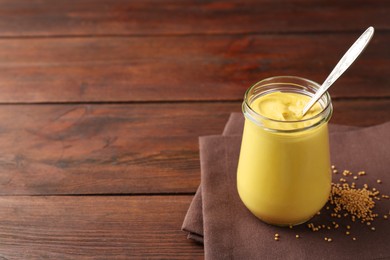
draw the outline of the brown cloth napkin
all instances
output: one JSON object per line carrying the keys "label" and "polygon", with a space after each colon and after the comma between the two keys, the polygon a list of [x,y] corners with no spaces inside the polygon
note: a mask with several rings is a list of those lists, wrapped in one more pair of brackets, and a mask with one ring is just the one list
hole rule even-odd
{"label": "brown cloth napkin", "polygon": [[[203,223],[202,200],[202,188],[203,187],[199,186],[194,197],[185,217],[182,228],[184,231],[188,232],[188,238],[196,241],[203,244]],[[228,136],[230,135],[235,136],[242,136],[244,121],[244,116],[240,113],[231,113],[227,123],[223,131],[222,136]],[[352,126],[336,125],[329,125],[329,132],[342,132],[359,129],[359,127]]]}
{"label": "brown cloth napkin", "polygon": [[[189,237],[205,244],[205,257],[209,259],[223,259],[227,258],[240,259],[311,259],[315,258],[324,259],[383,259],[390,258],[390,250],[388,246],[390,239],[390,219],[384,220],[383,214],[388,214],[390,209],[390,200],[383,199],[377,202],[375,211],[381,215],[369,227],[360,223],[354,223],[347,219],[343,218],[335,220],[340,224],[340,229],[324,230],[313,232],[304,225],[297,226],[292,229],[275,227],[261,222],[248,211],[239,199],[236,189],[236,171],[241,139],[243,119],[240,114],[233,114],[230,118],[224,132],[225,136],[209,136],[200,138],[201,173],[201,185],[190,207],[183,224],[183,230],[189,232]],[[330,135],[332,163],[340,169],[348,169],[354,172],[365,170],[368,174],[355,181],[358,185],[366,183],[388,195],[390,188],[390,177],[388,170],[390,155],[390,122],[382,125],[361,129],[352,128],[341,126],[331,126]],[[331,223],[334,219],[325,213],[314,217],[311,221],[317,224]],[[351,225],[351,235],[346,235],[345,225]],[[280,241],[274,241],[274,233],[280,234]],[[330,242],[324,241],[324,237],[330,237],[334,240]],[[376,183],[376,179],[382,179],[382,184]],[[342,177],[334,174],[334,179]],[[296,234],[300,235],[299,239],[294,238]],[[357,240],[353,242],[352,238],[356,236]],[[371,231],[371,227],[375,227],[375,231]]]}

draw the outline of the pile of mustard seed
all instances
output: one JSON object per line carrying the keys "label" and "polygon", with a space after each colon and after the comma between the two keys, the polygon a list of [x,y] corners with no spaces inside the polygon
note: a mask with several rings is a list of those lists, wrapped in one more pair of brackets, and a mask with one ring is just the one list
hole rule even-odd
{"label": "pile of mustard seed", "polygon": [[[371,231],[375,231],[374,221],[380,216],[374,212],[375,204],[382,199],[389,199],[389,195],[382,194],[375,188],[369,188],[369,185],[365,183],[361,187],[357,187],[357,185],[354,181],[358,180],[361,176],[362,180],[367,173],[364,171],[360,171],[355,174],[348,170],[344,170],[341,174],[334,165],[332,165],[332,170],[334,177],[342,175],[342,177],[338,179],[339,181],[331,184],[331,190],[327,206],[325,208],[325,214],[330,214],[332,221],[328,223],[314,224],[312,221],[306,224],[309,229],[314,232],[318,231],[322,229],[329,230],[339,229],[340,225],[337,221],[342,218],[348,218],[353,222],[359,222],[368,226],[370,226]],[[350,236],[353,241],[357,241],[357,237],[351,235],[351,227],[349,224],[342,228],[345,229],[345,235]],[[383,219],[386,220],[390,217],[390,212],[383,215]],[[328,236],[323,239],[328,242],[332,242],[334,240]],[[279,234],[275,234],[275,241],[279,241],[280,237]],[[376,183],[381,185],[382,181],[378,179]],[[296,238],[300,238],[300,235],[296,233]],[[347,180],[353,181],[350,184]],[[322,214],[319,211],[317,215]],[[293,228],[290,224],[290,229]]]}
{"label": "pile of mustard seed", "polygon": [[[342,176],[337,183],[332,183],[331,190],[329,197],[329,201],[330,207],[326,205],[326,210],[330,210],[330,216],[335,220],[330,223],[320,225],[316,225],[313,223],[308,223],[306,226],[314,232],[325,228],[329,230],[339,228],[338,219],[345,218],[349,218],[353,222],[360,221],[363,225],[364,223],[368,226],[371,226],[371,230],[375,232],[375,228],[373,225],[374,220],[379,216],[374,210],[376,202],[382,199],[389,199],[389,196],[382,194],[375,188],[370,189],[366,183],[360,188],[353,182],[366,175],[366,171],[360,171],[355,174],[348,170],[344,170],[341,174]],[[351,235],[351,226],[347,224],[346,228],[345,235]],[[338,169],[332,164],[332,170],[333,174],[338,175],[339,173]],[[323,239],[328,242],[332,242],[332,238],[326,237]],[[388,215],[384,214],[383,219],[388,219]],[[348,181],[350,177],[353,181],[349,185]],[[356,241],[357,237],[352,237],[352,241]],[[376,183],[381,184],[381,180],[378,179]]]}
{"label": "pile of mustard seed", "polygon": [[[349,184],[345,178],[341,178],[338,180],[342,183],[332,183],[331,192],[328,200],[333,207],[333,213],[331,213],[331,217],[339,217],[342,210],[347,211],[342,215],[346,217],[350,216],[353,222],[359,220],[363,223],[371,224],[378,215],[373,210],[377,201],[384,199],[389,199],[389,196],[384,194],[380,194],[380,191],[375,188],[369,188],[368,184],[365,183],[361,188],[356,187],[355,181]],[[342,174],[344,177],[352,176],[353,180],[357,180],[358,178],[366,175],[366,171],[359,171],[354,177],[352,172],[348,170],[344,170]],[[337,174],[339,172],[333,164],[332,167],[333,173]],[[379,178],[376,183],[381,185],[382,181]],[[389,215],[382,216],[387,219]]]}
{"label": "pile of mustard seed", "polygon": [[343,185],[337,184],[332,184],[331,192],[329,200],[331,205],[334,205],[333,214],[332,212],[331,216],[338,216],[340,211],[345,210],[349,214],[345,216],[351,215],[352,221],[355,221],[357,217],[363,222],[373,221],[378,215],[373,213],[373,209],[375,205],[375,202],[373,198],[379,198],[375,196],[379,194],[378,190],[374,192],[368,189],[364,188],[359,189],[354,186],[344,183]]}

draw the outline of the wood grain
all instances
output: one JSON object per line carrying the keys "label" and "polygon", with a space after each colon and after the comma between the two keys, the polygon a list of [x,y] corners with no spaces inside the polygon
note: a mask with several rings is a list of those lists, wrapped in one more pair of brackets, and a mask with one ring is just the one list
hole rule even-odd
{"label": "wood grain", "polygon": [[[351,34],[289,35],[205,36],[167,37],[85,38],[72,38],[14,39],[0,40],[0,102],[6,103],[61,102],[104,102],[202,100],[241,100],[246,89],[255,82],[268,77],[279,75],[295,75],[311,79],[321,83],[330,72],[343,54],[359,34]],[[390,33],[378,33],[359,59],[331,89],[332,97],[390,97],[390,80],[387,75],[390,64]]]}
{"label": "wood grain", "polygon": [[141,259],[202,259],[203,247],[187,239],[185,234],[180,230],[185,213],[193,196],[138,196],[134,197],[124,196],[119,197],[107,196],[92,196],[28,197],[18,196],[16,197],[0,197],[0,241],[0,259]]}
{"label": "wood grain", "polygon": [[257,0],[239,1],[241,0],[207,1],[177,0],[162,1],[150,0],[136,0],[132,1],[122,0],[83,0],[75,1],[57,0],[54,5],[50,0],[24,0],[20,1],[2,0],[0,4],[1,8],[0,33],[1,37],[34,36],[117,35],[155,35],[168,34],[172,35],[197,34],[265,33],[298,32],[339,31],[358,31],[373,24],[377,29],[390,30],[388,18],[390,7],[389,1],[385,0],[366,1],[362,0],[354,1],[350,0],[344,1],[311,1],[293,0],[287,1]]}
{"label": "wood grain", "polygon": [[[17,194],[137,194],[170,193],[194,193],[200,181],[198,145],[198,136],[204,135],[221,134],[230,112],[239,112],[241,108],[239,102],[220,103],[137,104],[107,105],[16,105],[0,106],[0,145],[0,194],[6,195]],[[376,124],[390,120],[390,100],[378,100],[376,101],[334,101],[333,123],[363,126]]]}
{"label": "wood grain", "polygon": [[0,106],[0,116],[1,128],[0,143],[2,148],[0,152],[0,194],[68,194],[123,193],[161,193],[194,191],[199,182],[198,135],[220,134],[231,111],[239,111],[240,105],[235,103],[204,104],[148,104],[126,105],[58,105]]}
{"label": "wood grain", "polygon": [[334,110],[330,123],[360,126],[369,126],[387,122],[390,121],[390,99],[384,99],[382,100],[365,100],[347,101],[349,100],[334,101],[332,102]]}

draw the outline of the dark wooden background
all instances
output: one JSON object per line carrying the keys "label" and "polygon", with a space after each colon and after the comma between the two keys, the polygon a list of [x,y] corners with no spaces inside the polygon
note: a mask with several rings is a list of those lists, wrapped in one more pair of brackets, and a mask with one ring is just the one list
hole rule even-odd
{"label": "dark wooden background", "polygon": [[210,1],[180,0],[99,0],[59,1],[39,0],[0,0],[0,259],[36,259],[203,258],[203,247],[189,240],[180,230],[185,213],[200,181],[198,145],[198,136],[221,133],[230,112],[239,112],[244,92],[254,82],[274,75],[294,75],[309,78],[321,83],[354,40],[370,25],[376,27],[376,33],[368,48],[359,59],[331,89],[334,106],[333,123],[367,126],[390,121],[390,2],[386,0],[311,1],[307,0]]}

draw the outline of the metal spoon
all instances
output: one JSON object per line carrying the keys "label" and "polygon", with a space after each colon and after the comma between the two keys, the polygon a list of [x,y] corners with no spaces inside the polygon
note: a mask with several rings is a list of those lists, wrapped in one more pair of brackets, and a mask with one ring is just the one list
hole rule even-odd
{"label": "metal spoon", "polygon": [[327,90],[346,70],[356,59],[361,53],[367,45],[371,39],[374,33],[374,27],[369,27],[355,42],[344,55],[323,83],[322,85],[304,108],[302,114],[302,118],[310,109],[321,97]]}

